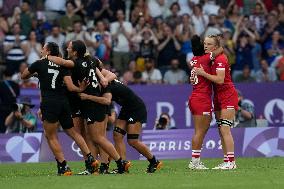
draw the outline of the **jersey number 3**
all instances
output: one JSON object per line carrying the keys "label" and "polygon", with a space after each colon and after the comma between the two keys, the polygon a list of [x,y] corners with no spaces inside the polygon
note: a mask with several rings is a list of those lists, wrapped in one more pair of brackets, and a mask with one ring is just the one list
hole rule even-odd
{"label": "jersey number 3", "polygon": [[97,88],[98,86],[98,81],[96,77],[96,73],[94,69],[90,69],[89,76],[90,78],[91,76],[91,83],[93,88]]}
{"label": "jersey number 3", "polygon": [[57,77],[59,74],[59,70],[49,69],[48,68],[48,73],[53,74],[51,84],[52,89],[55,89],[56,85],[56,81]]}

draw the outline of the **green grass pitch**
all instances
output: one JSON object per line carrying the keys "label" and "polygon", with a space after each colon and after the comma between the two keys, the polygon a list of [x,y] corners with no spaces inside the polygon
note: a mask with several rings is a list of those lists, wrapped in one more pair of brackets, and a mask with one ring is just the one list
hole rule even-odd
{"label": "green grass pitch", "polygon": [[[275,189],[284,189],[284,158],[276,157],[278,158],[237,158],[238,169],[229,171],[213,170],[205,170],[199,171],[187,169],[188,160],[164,160],[162,169],[153,174],[147,174],[144,172],[149,162],[143,161],[133,161],[130,169],[130,173],[123,175],[111,175],[71,176],[67,177],[63,176],[56,176],[56,167],[55,162],[37,163],[5,164],[0,164],[0,189],[39,189],[44,188],[57,189],[65,189],[78,188],[86,189],[90,188],[101,189],[142,189],[146,188],[157,189],[169,189],[182,188],[186,189],[197,188],[211,188],[223,189],[221,188],[231,189],[235,188],[240,189],[260,189],[264,188]],[[76,173],[84,169],[83,162],[69,162],[72,171]],[[204,159],[205,166],[212,167],[220,163],[221,159]],[[111,167],[114,167],[113,162]]]}

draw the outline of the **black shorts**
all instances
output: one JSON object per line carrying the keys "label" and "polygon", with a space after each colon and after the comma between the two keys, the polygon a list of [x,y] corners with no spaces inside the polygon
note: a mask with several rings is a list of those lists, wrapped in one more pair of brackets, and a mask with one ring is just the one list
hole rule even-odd
{"label": "black shorts", "polygon": [[72,93],[68,93],[67,97],[68,97],[69,102],[71,111],[72,118],[79,117],[83,116],[80,114],[82,114],[81,107],[81,101],[79,97],[78,98],[77,94]]}
{"label": "black shorts", "polygon": [[104,121],[107,114],[107,107],[108,106],[104,105],[90,101],[82,101],[82,117],[86,120],[88,125],[91,124],[93,124],[95,122],[100,122]]}
{"label": "black shorts", "polygon": [[141,106],[134,109],[133,109],[122,107],[118,117],[118,119],[127,121],[128,124],[133,124],[137,122],[144,123],[148,122],[147,121],[147,111],[145,106]]}
{"label": "black shorts", "polygon": [[51,123],[54,123],[58,121],[61,125],[63,129],[69,129],[73,127],[73,122],[72,120],[70,106],[67,98],[58,97],[60,98],[51,97],[53,98],[46,98],[42,100],[40,107],[42,114],[42,118],[43,122],[45,120]]}

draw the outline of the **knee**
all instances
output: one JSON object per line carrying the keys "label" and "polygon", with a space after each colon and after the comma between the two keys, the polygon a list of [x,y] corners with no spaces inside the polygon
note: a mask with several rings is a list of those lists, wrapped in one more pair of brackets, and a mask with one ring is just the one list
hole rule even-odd
{"label": "knee", "polygon": [[114,128],[113,137],[115,141],[119,141],[123,140],[124,137],[126,133],[126,131],[118,127],[116,127]]}
{"label": "knee", "polygon": [[127,141],[130,146],[135,147],[138,143],[139,142],[138,139],[128,139]]}

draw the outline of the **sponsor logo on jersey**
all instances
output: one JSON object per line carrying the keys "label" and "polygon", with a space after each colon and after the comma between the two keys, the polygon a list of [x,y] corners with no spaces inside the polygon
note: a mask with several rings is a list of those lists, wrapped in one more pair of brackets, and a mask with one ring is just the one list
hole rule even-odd
{"label": "sponsor logo on jersey", "polygon": [[83,67],[87,67],[87,62],[83,62],[82,65]]}

